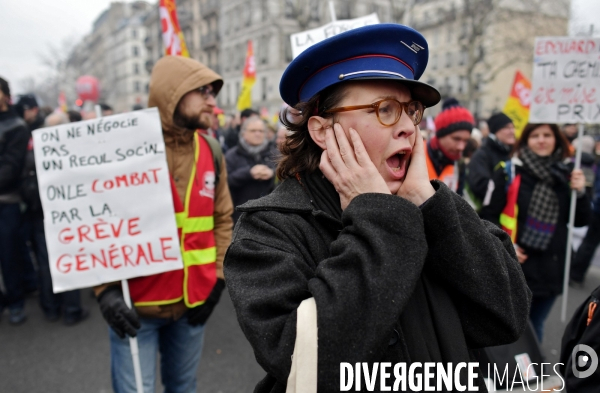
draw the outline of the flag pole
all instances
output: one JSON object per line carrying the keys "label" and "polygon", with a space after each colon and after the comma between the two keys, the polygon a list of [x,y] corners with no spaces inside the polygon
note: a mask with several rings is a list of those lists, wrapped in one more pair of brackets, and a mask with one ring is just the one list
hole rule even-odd
{"label": "flag pole", "polygon": [[[144,393],[142,378],[138,344],[137,337],[129,337],[130,348],[133,362],[134,373],[135,377],[137,393]],[[123,295],[126,305],[131,309],[133,308],[131,302],[128,281],[125,279],[121,281]],[[102,117],[101,105],[95,105],[95,109],[96,117],[98,118]]]}
{"label": "flag pole", "polygon": [[[577,191],[572,189],[571,194],[570,209],[568,231],[567,248],[565,266],[563,285],[563,294],[562,301],[561,320],[564,324],[566,320],[569,282],[572,253],[572,243],[577,197]],[[578,128],[578,134],[576,148],[575,169],[580,169],[581,157],[581,142],[584,131],[584,127],[583,123],[579,123]]]}

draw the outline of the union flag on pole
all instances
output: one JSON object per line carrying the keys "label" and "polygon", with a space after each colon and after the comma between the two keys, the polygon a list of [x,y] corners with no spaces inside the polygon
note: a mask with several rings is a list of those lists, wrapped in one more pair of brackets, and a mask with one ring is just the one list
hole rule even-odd
{"label": "union flag on pole", "polygon": [[526,124],[528,123],[531,98],[530,100],[532,83],[523,75],[517,70],[512,89],[504,108],[503,111],[512,120],[515,127],[515,136],[519,138]]}
{"label": "union flag on pole", "polygon": [[159,12],[161,21],[163,40],[165,48],[165,55],[175,55],[189,57],[189,53],[186,46],[183,33],[181,31],[177,17],[175,0],[159,0]]}
{"label": "union flag on pole", "polygon": [[251,96],[252,88],[255,82],[256,76],[255,58],[254,58],[252,41],[250,39],[248,42],[247,52],[243,74],[243,80],[241,90],[238,97],[237,106],[237,110],[240,111],[252,107],[252,98]]}

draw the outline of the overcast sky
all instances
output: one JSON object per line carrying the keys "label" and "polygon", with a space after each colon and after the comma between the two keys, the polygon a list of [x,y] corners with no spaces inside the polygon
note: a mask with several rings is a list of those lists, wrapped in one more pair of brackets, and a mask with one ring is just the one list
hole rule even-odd
{"label": "overcast sky", "polygon": [[[44,68],[40,60],[40,54],[48,53],[48,46],[53,45],[60,48],[62,42],[68,39],[80,37],[90,32],[93,21],[109,6],[111,0],[0,0],[0,76],[8,80],[14,93],[23,93],[19,82],[24,79],[30,77],[38,78],[45,73]],[[600,0],[572,0],[572,27],[578,26],[587,26],[596,22],[596,32],[600,32],[600,23],[598,19],[600,12]],[[576,31],[572,28],[571,33]]]}

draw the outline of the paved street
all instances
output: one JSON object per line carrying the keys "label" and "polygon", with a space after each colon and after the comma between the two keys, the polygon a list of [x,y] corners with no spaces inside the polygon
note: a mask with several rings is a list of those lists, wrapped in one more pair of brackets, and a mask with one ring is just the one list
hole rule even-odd
{"label": "paved street", "polygon": [[[9,325],[6,311],[0,323],[0,393],[105,393],[112,392],[110,377],[108,328],[101,315],[96,302],[90,295],[90,290],[84,290],[83,301],[92,314],[89,319],[74,327],[64,327],[61,322],[50,323],[44,320],[35,296],[28,299],[27,308],[29,319],[23,326],[14,327]],[[223,393],[251,392],[264,373],[256,362],[251,348],[238,325],[233,307],[228,295],[224,293],[221,302],[208,322],[203,355],[198,372],[198,392]]]}
{"label": "paved street", "polygon": [[[44,320],[35,297],[29,297],[27,305],[29,320],[23,326],[15,327],[8,325],[6,312],[0,323],[0,393],[88,393],[107,393],[112,391],[110,383],[109,348],[107,327],[89,290],[85,290],[82,299],[91,312],[90,318],[78,326],[65,328],[60,322],[50,323]],[[265,374],[255,361],[251,348],[245,339],[237,322],[231,301],[225,292],[220,304],[208,323],[204,351],[198,374],[198,392],[223,393],[242,393],[251,392],[257,381]],[[565,325],[560,322],[560,300],[557,300],[546,326],[546,337],[542,347],[548,362],[558,362],[561,338]],[[600,259],[597,254],[595,265],[590,272],[584,290],[571,289],[569,293],[569,310],[570,314],[588,296],[592,289],[600,284]]]}

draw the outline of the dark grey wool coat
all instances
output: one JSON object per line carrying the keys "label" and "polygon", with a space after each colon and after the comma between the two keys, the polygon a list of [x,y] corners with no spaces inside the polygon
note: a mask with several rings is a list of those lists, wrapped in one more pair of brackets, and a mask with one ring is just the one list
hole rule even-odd
{"label": "dark grey wool coat", "polygon": [[[318,335],[318,392],[339,392],[340,362],[411,362],[399,320],[422,274],[449,295],[447,304],[440,305],[449,317],[441,323],[455,337],[447,351],[462,354],[460,361],[470,362],[468,349],[515,342],[526,325],[531,297],[508,236],[497,227],[481,219],[465,201],[440,182],[433,182],[436,194],[420,207],[398,196],[372,193],[356,196],[344,211],[341,222],[316,209],[296,179],[287,179],[271,195],[243,204],[239,210],[244,212],[237,223],[224,263],[225,278],[242,329],[253,347],[257,360],[268,374],[257,386],[255,392],[285,392],[296,335],[296,309],[305,298],[314,297],[317,305]],[[396,332],[400,340],[390,340]]]}

